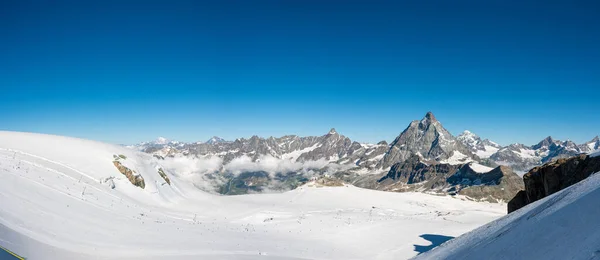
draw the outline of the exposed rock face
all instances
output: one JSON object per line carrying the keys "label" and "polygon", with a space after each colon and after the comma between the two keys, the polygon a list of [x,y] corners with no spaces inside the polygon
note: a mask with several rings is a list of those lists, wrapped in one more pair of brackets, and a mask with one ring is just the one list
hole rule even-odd
{"label": "exposed rock face", "polygon": [[467,196],[475,200],[495,202],[500,201],[507,201],[517,192],[524,187],[520,178],[508,167],[500,166],[488,172],[477,172],[472,168],[470,164],[460,165],[454,165],[434,162],[436,161],[423,162],[419,156],[414,155],[402,163],[398,163],[391,167],[390,172],[377,181],[380,185],[373,187],[377,189],[396,191],[431,191],[444,194],[458,194]]}
{"label": "exposed rock face", "polygon": [[508,203],[508,213],[516,210],[528,204],[543,198],[572,185],[588,177],[592,174],[600,171],[600,157],[593,157],[583,154],[570,158],[563,158],[533,169],[523,176],[525,190],[516,194],[514,198]]}
{"label": "exposed rock face", "polygon": [[493,202],[496,200],[509,201],[513,195],[524,187],[520,177],[515,173],[513,172],[511,168],[504,166],[500,166],[487,173],[478,174],[478,173],[465,175],[473,184],[481,183],[484,185],[469,185],[459,190],[459,194],[464,195],[477,200],[481,200]]}
{"label": "exposed rock face", "polygon": [[112,162],[115,166],[122,174],[126,176],[129,181],[134,185],[139,187],[143,189],[145,188],[145,183],[143,177],[140,175],[135,175],[133,171],[123,165],[118,161],[116,160]]}
{"label": "exposed rock face", "polygon": [[337,187],[344,186],[344,183],[340,179],[328,177],[324,177],[315,181],[315,185],[318,187],[322,186]]}
{"label": "exposed rock face", "polygon": [[168,185],[172,184],[171,183],[170,180],[166,174],[164,172],[162,168],[159,168],[158,171],[159,175],[165,180]]}
{"label": "exposed rock face", "polygon": [[440,164],[433,162],[426,163],[422,161],[420,157],[416,155],[411,155],[408,159],[403,162],[394,164],[391,168],[387,175],[380,179],[378,182],[384,185],[396,183],[407,184],[414,184],[419,183],[425,186],[429,189],[438,189],[447,186],[447,182],[446,179],[460,168],[460,165]]}
{"label": "exposed rock face", "polygon": [[421,121],[412,121],[406,129],[392,142],[389,150],[385,155],[380,163],[381,168],[390,167],[396,163],[405,161],[412,155],[417,154],[427,160],[432,160],[439,161],[450,158],[451,156],[460,154],[467,158],[474,158],[475,156],[460,142],[446,130],[430,111],[429,111]]}

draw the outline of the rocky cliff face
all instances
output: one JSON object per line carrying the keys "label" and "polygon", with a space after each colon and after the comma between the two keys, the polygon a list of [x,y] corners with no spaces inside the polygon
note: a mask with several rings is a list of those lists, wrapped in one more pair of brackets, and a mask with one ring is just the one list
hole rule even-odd
{"label": "rocky cliff face", "polygon": [[471,163],[460,165],[455,165],[444,163],[440,163],[433,161],[424,161],[418,156],[412,155],[404,162],[394,164],[388,173],[378,180],[378,185],[372,186],[371,188],[390,191],[422,191],[440,193],[440,194],[463,195],[478,201],[487,201],[491,202],[508,201],[517,192],[523,188],[523,184],[520,178],[509,167],[501,166],[494,169]]}
{"label": "rocky cliff face", "polygon": [[491,172],[470,174],[462,178],[466,177],[472,184],[482,183],[482,185],[467,185],[459,189],[458,193],[481,201],[495,202],[499,200],[506,202],[510,200],[516,193],[524,187],[520,177],[515,173],[513,172],[511,168],[504,166],[499,166],[490,171]]}
{"label": "rocky cliff face", "polygon": [[528,204],[543,198],[572,185],[590,176],[590,175],[600,171],[600,157],[594,157],[583,154],[569,158],[563,158],[532,169],[528,173],[523,176],[524,190],[518,192],[512,200],[508,204],[508,213],[512,212]]}

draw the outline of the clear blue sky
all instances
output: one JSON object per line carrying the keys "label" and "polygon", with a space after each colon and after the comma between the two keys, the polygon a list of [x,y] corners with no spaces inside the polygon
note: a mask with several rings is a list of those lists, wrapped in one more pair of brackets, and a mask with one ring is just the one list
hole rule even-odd
{"label": "clear blue sky", "polygon": [[286,134],[323,135],[333,126],[341,133],[361,142],[392,141],[412,120],[421,118],[430,110],[455,135],[466,129],[503,144],[518,142],[532,144],[547,136],[583,142],[600,133],[600,1],[590,1],[236,1],[31,1],[9,0],[0,2],[0,129],[66,135],[116,143],[134,143],[162,136],[183,141],[203,141],[214,135],[230,139],[253,136],[280,136]]}

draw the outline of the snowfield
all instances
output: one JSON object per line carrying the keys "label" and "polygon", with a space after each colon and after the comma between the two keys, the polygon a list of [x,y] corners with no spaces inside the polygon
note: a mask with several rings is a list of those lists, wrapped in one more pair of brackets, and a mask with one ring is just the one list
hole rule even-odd
{"label": "snowfield", "polygon": [[[160,160],[124,147],[80,139],[48,135],[0,131],[0,245],[28,259],[340,259],[404,259],[412,257],[452,237],[458,236],[505,214],[505,204],[479,203],[454,198],[417,193],[395,193],[361,189],[349,185],[342,187],[317,187],[310,183],[292,191],[278,194],[259,194],[235,196],[218,196],[201,191],[163,167]],[[136,187],[113,165],[114,155],[123,155],[122,164],[144,178],[145,188]],[[158,168],[163,168],[170,181],[170,185],[158,174]]]}
{"label": "snowfield", "polygon": [[558,259],[600,259],[600,224],[597,219],[600,214],[600,174],[597,173],[572,186],[526,206],[504,217],[485,225],[462,236],[452,240],[416,258],[417,259]]}

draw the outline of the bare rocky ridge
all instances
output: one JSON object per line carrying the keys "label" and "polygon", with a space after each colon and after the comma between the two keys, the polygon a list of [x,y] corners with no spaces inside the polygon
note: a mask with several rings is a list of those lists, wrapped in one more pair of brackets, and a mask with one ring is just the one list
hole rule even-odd
{"label": "bare rocky ridge", "polygon": [[594,157],[582,154],[577,156],[569,158],[563,158],[532,169],[523,176],[524,190],[519,191],[508,204],[508,214],[526,205],[555,193],[584,179],[597,172],[600,172],[600,157]]}

